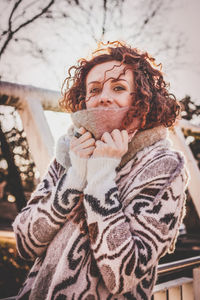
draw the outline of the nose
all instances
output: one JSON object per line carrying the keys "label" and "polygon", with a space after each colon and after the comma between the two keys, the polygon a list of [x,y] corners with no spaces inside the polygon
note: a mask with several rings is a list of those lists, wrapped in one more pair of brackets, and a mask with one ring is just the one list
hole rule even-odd
{"label": "nose", "polygon": [[113,102],[113,100],[107,93],[103,92],[99,95],[99,105],[106,106],[108,106],[112,104]]}

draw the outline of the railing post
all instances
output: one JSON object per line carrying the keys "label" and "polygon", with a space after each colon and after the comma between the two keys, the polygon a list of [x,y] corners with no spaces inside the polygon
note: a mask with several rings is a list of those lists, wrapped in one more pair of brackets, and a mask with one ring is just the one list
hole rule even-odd
{"label": "railing post", "polygon": [[186,283],[182,285],[182,300],[194,300],[194,295],[193,286],[192,282],[190,283]]}
{"label": "railing post", "polygon": [[167,300],[166,291],[167,290],[161,290],[163,291],[156,292],[154,295],[154,300]]}
{"label": "railing post", "polygon": [[194,296],[194,300],[199,300],[200,298],[200,267],[196,268],[194,268],[193,271],[193,284]]}
{"label": "railing post", "polygon": [[169,288],[168,293],[168,299],[171,300],[182,300],[181,297],[181,288],[180,286],[176,286],[178,287]]}

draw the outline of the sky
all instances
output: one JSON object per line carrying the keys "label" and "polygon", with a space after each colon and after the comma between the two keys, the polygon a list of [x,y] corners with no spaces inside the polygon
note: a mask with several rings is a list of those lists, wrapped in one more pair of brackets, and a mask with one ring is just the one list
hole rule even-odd
{"label": "sky", "polygon": [[[198,14],[200,10],[200,0],[177,0],[171,1],[149,0],[138,0],[136,1],[126,0],[123,9],[123,14],[119,14],[113,8],[106,21],[107,34],[103,37],[105,41],[119,39],[127,41],[132,45],[148,52],[155,57],[157,62],[161,62],[163,66],[163,70],[166,81],[170,83],[171,91],[180,99],[189,94],[195,102],[199,102],[200,50],[199,32],[200,24],[200,19]],[[97,39],[101,37],[100,27],[103,17],[101,13],[100,0],[97,0],[91,10],[87,12],[88,4],[92,0],[83,0],[83,9],[75,7],[71,8],[67,7],[66,10],[70,17],[66,19],[58,18],[56,22],[51,22],[47,20],[43,20],[36,22],[20,32],[17,37],[21,42],[13,41],[9,46],[5,54],[0,62],[1,73],[3,73],[3,80],[45,88],[60,91],[63,81],[66,76],[68,68],[75,63],[79,58],[88,56],[96,46],[96,42],[93,37]],[[55,139],[61,134],[65,132],[66,124],[69,124],[69,117],[64,114],[57,114],[50,112],[45,113]],[[7,6],[8,0],[1,0],[0,5],[0,29],[4,28],[7,21],[7,15],[13,5],[14,0],[9,1],[10,6]],[[162,1],[162,8],[159,12],[142,30],[142,34],[136,34],[138,33],[143,21]],[[64,2],[61,0],[57,2],[56,11],[65,11]],[[37,55],[37,48],[43,49],[43,58]],[[23,0],[26,5],[33,1]],[[20,22],[20,17],[17,17],[15,23]],[[178,45],[180,49],[174,49],[174,45]],[[28,9],[25,16],[31,14]],[[36,2],[43,4],[44,2],[40,0]],[[108,1],[110,7],[113,1]],[[113,22],[114,17],[118,22]]]}

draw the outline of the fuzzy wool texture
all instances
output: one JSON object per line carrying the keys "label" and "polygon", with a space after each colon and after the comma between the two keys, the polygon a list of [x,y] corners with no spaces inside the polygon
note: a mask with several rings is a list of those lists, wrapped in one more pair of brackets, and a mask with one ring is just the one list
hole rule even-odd
{"label": "fuzzy wool texture", "polygon": [[[105,299],[145,299],[150,300],[156,279],[156,272],[159,258],[168,252],[173,251],[179,227],[184,216],[185,190],[187,183],[187,175],[182,154],[174,151],[170,148],[170,143],[166,140],[167,130],[163,126],[139,132],[130,143],[128,152],[121,160],[110,158],[90,158],[85,165],[85,161],[79,161],[65,150],[69,142],[70,137],[62,137],[58,143],[56,157],[49,166],[47,173],[31,197],[27,205],[16,218],[13,226],[16,237],[18,250],[23,259],[31,259],[36,260],[17,298],[18,299],[82,299],[86,300]],[[88,233],[82,233],[78,225],[68,220],[67,216],[77,204],[80,194],[84,194],[83,201],[88,229]]]}
{"label": "fuzzy wool texture", "polygon": [[73,123],[77,128],[82,127],[83,127],[88,131],[92,133],[95,138],[96,139],[100,139],[104,132],[111,132],[115,129],[119,129],[121,126],[123,120],[127,113],[129,109],[129,107],[113,108],[97,107],[99,108],[92,108],[84,110],[80,110],[76,112],[71,114],[71,116]]}

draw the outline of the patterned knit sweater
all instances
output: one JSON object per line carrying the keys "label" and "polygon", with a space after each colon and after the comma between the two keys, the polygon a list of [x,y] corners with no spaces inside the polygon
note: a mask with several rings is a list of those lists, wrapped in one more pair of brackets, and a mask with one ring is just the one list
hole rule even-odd
{"label": "patterned knit sweater", "polygon": [[[182,154],[172,151],[166,137],[167,128],[157,127],[137,134],[129,145],[129,149],[126,155],[121,160],[113,158],[99,158],[81,159],[66,151],[69,144],[69,138],[63,136],[58,144],[56,157],[50,165],[46,175],[36,189],[27,205],[17,217],[13,225],[16,236],[18,250],[22,258],[36,260],[27,278],[18,295],[17,299],[60,300],[82,299],[87,300],[105,299],[109,300],[120,299],[150,299],[156,279],[156,272],[159,259],[166,253],[173,250],[179,226],[183,218],[185,196],[184,192],[187,179]],[[89,234],[80,232],[79,225],[68,220],[67,216],[77,204],[81,193],[85,194],[83,200]]]}

